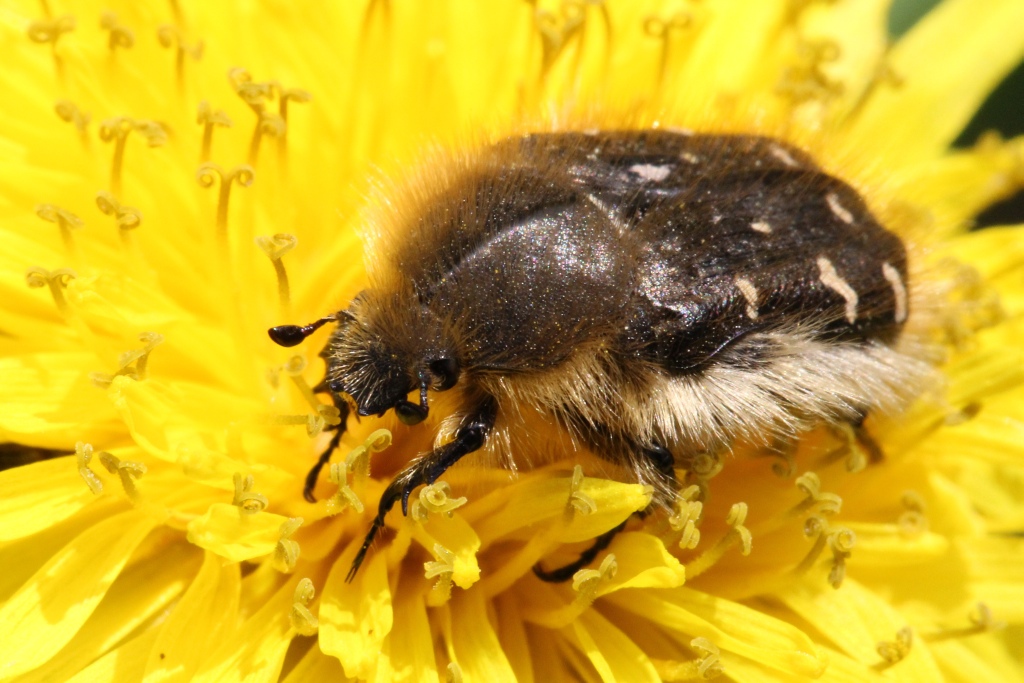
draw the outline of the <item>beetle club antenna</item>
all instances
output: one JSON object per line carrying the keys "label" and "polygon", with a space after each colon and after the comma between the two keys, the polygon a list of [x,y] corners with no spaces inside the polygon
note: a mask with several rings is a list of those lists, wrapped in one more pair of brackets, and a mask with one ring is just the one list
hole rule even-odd
{"label": "beetle club antenna", "polygon": [[270,338],[277,344],[284,347],[291,347],[296,346],[322,326],[329,322],[333,322],[337,319],[335,315],[331,315],[322,318],[314,322],[304,326],[292,325],[283,325],[270,328],[268,331]]}

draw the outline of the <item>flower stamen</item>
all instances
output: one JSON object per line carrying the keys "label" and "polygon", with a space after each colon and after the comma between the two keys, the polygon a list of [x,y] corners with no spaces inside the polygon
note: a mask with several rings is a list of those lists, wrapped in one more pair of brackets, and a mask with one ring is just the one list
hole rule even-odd
{"label": "flower stamen", "polygon": [[833,561],[828,578],[830,585],[835,589],[839,588],[845,578],[846,568],[846,561],[850,556],[857,539],[853,531],[845,527],[838,527],[828,534],[828,544],[833,554]]}
{"label": "flower stamen", "polygon": [[1003,629],[1006,627],[1006,623],[995,619],[990,607],[982,602],[978,602],[968,617],[972,625],[967,627],[945,629],[932,633],[920,635],[923,641],[932,642],[965,637]]}
{"label": "flower stamen", "polygon": [[157,28],[157,38],[162,47],[175,49],[175,71],[177,84],[180,92],[184,85],[185,56],[190,56],[195,62],[202,58],[205,44],[200,40],[191,45],[187,43],[184,36],[178,27],[171,25],[163,25]]}
{"label": "flower stamen", "polygon": [[554,63],[572,39],[580,33],[585,21],[585,12],[570,2],[562,2],[561,11],[558,15],[550,11],[539,9],[535,12],[534,23],[542,42],[542,81],[546,78]]}
{"label": "flower stamen", "polygon": [[691,562],[685,565],[686,577],[691,579],[705,572],[720,560],[729,549],[738,543],[743,556],[749,555],[752,549],[752,536],[748,528],[744,525],[748,511],[747,503],[740,502],[732,505],[725,521],[732,528],[711,548],[703,553]]}
{"label": "flower stamen", "polygon": [[463,675],[460,666],[455,662],[449,662],[446,667],[445,672],[445,683],[463,683]]}
{"label": "flower stamen", "polygon": [[85,224],[81,218],[71,212],[51,204],[43,204],[36,207],[36,215],[43,220],[58,225],[64,245],[70,255],[75,256],[75,246],[71,230],[81,229]]}
{"label": "flower stamen", "polygon": [[720,661],[720,649],[709,640],[703,637],[698,637],[690,640],[690,647],[701,654],[700,658],[695,662],[697,677],[703,680],[707,680],[715,678],[723,673],[724,669]]}
{"label": "flower stamen", "polygon": [[917,537],[927,532],[929,527],[928,519],[926,515],[926,504],[921,495],[914,491],[908,490],[903,493],[901,500],[905,510],[899,517],[897,522],[901,532],[907,537]]}
{"label": "flower stamen", "polygon": [[87,128],[91,118],[90,114],[82,111],[74,103],[69,100],[59,100],[55,105],[55,111],[60,118],[64,121],[74,125],[84,145],[88,147],[89,141],[87,133]]}
{"label": "flower stamen", "polygon": [[238,472],[233,475],[234,491],[234,495],[232,504],[238,507],[243,514],[248,515],[255,514],[262,511],[269,505],[269,501],[263,494],[252,491],[254,484],[254,477],[250,474],[244,476]]}
{"label": "flower stamen", "polygon": [[282,366],[282,371],[287,374],[314,412],[308,419],[307,431],[310,437],[314,437],[326,427],[340,424],[340,412],[336,406],[321,403],[316,396],[302,374],[306,367],[306,361],[302,356],[294,355]]}
{"label": "flower stamen", "polygon": [[203,132],[201,148],[201,155],[200,159],[201,163],[208,162],[211,154],[213,130],[217,126],[228,128],[234,124],[224,111],[220,110],[214,110],[208,101],[204,100],[199,103],[197,118],[197,123],[203,126]]}
{"label": "flower stamen", "polygon": [[696,526],[700,523],[703,513],[703,502],[697,499],[700,495],[700,487],[692,484],[680,493],[676,502],[676,514],[672,515],[668,520],[670,527],[675,531],[682,532],[679,544],[680,549],[689,550],[695,549],[700,540],[700,529]]}
{"label": "flower stamen", "polygon": [[797,62],[784,71],[776,90],[778,94],[788,99],[794,108],[809,101],[825,102],[842,94],[844,89],[841,82],[833,80],[824,70],[824,66],[837,61],[841,55],[841,48],[837,42],[827,39],[820,40],[800,40],[797,47]]}
{"label": "flower stamen", "polygon": [[335,514],[350,506],[358,514],[362,514],[365,508],[361,500],[348,483],[348,476],[349,470],[347,462],[330,463],[328,478],[330,482],[336,484],[338,488],[328,505],[329,514]]}
{"label": "flower stamen", "polygon": [[46,10],[47,18],[31,22],[27,30],[27,35],[31,41],[40,44],[49,44],[54,61],[58,80],[63,82],[64,78],[63,62],[57,52],[57,45],[61,36],[74,30],[76,26],[75,17],[68,15],[53,19],[50,12]]}
{"label": "flower stamen", "polygon": [[904,659],[910,652],[913,642],[913,630],[909,627],[903,627],[897,633],[894,641],[882,641],[877,644],[877,651],[884,661],[873,666],[876,670],[884,670]]}
{"label": "flower stamen", "polygon": [[118,369],[112,376],[104,373],[92,373],[90,377],[93,383],[102,388],[106,388],[112,383],[114,378],[120,376],[126,376],[136,381],[144,381],[147,376],[148,359],[152,350],[163,343],[165,337],[155,332],[145,332],[139,335],[139,339],[145,346],[141,349],[136,349],[122,353],[119,358]]}
{"label": "flower stamen", "polygon": [[130,29],[120,24],[115,13],[109,10],[105,10],[101,15],[100,24],[100,28],[109,32],[108,43],[108,47],[113,55],[118,47],[128,49],[134,46],[135,41],[134,32]]}
{"label": "flower stamen", "polygon": [[582,492],[581,488],[585,477],[581,466],[577,464],[574,467],[573,474],[570,481],[570,492],[564,512],[564,516],[567,523],[572,521],[577,513],[584,516],[594,513],[597,509],[597,505],[593,498],[587,494]]}
{"label": "flower stamen", "polygon": [[805,557],[792,571],[797,574],[804,574],[815,564],[826,546],[832,551],[833,559],[828,578],[830,585],[837,590],[845,579],[846,561],[850,556],[856,541],[856,535],[851,529],[844,527],[831,527],[826,519],[819,515],[813,515],[804,522],[804,535],[809,538],[814,538],[815,542],[812,548]]}
{"label": "flower stamen", "polygon": [[254,241],[270,259],[275,270],[278,285],[279,305],[283,319],[287,318],[290,311],[290,289],[288,277],[282,259],[283,255],[294,249],[297,245],[297,238],[293,235],[285,233],[279,233],[272,236],[257,236]]}
{"label": "flower stamen", "polygon": [[103,214],[114,218],[122,244],[126,247],[131,247],[130,231],[140,227],[142,216],[140,211],[133,207],[122,205],[112,193],[105,191],[99,191],[96,197],[96,202],[99,209]]}
{"label": "flower stamen", "polygon": [[353,483],[360,486],[369,478],[370,470],[369,454],[385,451],[392,444],[392,433],[386,429],[378,429],[371,433],[361,445],[352,450],[346,458],[347,470],[353,474]]}
{"label": "flower stamen", "polygon": [[821,515],[831,515],[838,514],[842,505],[842,499],[836,494],[821,491],[821,482],[817,474],[809,471],[798,477],[795,483],[805,494],[806,498],[788,513],[787,517],[799,516],[810,512]]}
{"label": "flower stamen", "polygon": [[29,287],[36,288],[48,286],[58,311],[67,319],[74,315],[63,292],[71,281],[77,277],[75,271],[67,268],[62,268],[52,271],[39,267],[32,267],[27,271],[26,278]]}
{"label": "flower stamen", "polygon": [[696,484],[700,489],[700,500],[706,500],[708,496],[709,481],[721,472],[724,466],[722,459],[718,454],[707,452],[695,454],[685,465],[687,471],[686,482]]}
{"label": "flower stamen", "polygon": [[453,581],[455,554],[440,544],[435,542],[432,553],[437,560],[424,562],[425,579],[439,578],[432,589],[436,594],[441,596],[441,601],[445,602],[450,598]]}
{"label": "flower stamen", "polygon": [[255,179],[255,170],[247,164],[239,165],[226,172],[219,165],[209,162],[205,162],[199,166],[196,177],[200,186],[204,188],[211,188],[219,179],[219,189],[216,218],[217,239],[220,244],[225,263],[227,263],[227,224],[229,203],[232,185],[237,184],[243,187],[250,187]]}
{"label": "flower stamen", "polygon": [[290,614],[290,621],[294,630],[302,636],[311,636],[317,633],[319,626],[318,618],[312,614],[309,607],[315,596],[315,589],[312,582],[308,577],[304,577],[298,583],[295,589],[293,602]]}
{"label": "flower stamen", "polygon": [[103,484],[99,477],[90,469],[89,464],[93,455],[93,445],[82,442],[76,442],[75,446],[77,467],[80,475],[85,482],[92,493],[99,496],[103,490]]}
{"label": "flower stamen", "polygon": [[115,146],[111,169],[111,177],[110,184],[112,194],[119,197],[121,193],[121,182],[124,156],[126,144],[129,134],[135,129],[146,138],[149,147],[159,147],[167,142],[167,132],[162,124],[153,121],[141,120],[134,120],[128,117],[114,117],[101,123],[99,134],[101,140],[105,142],[114,142]]}
{"label": "flower stamen", "polygon": [[260,145],[263,136],[268,135],[279,139],[284,137],[286,130],[286,125],[279,115],[266,110],[258,112],[258,120],[254,129],[250,143],[248,163],[253,166],[257,165]]}
{"label": "flower stamen", "polygon": [[452,498],[450,485],[443,481],[438,481],[433,484],[425,486],[419,491],[419,498],[416,502],[421,510],[424,518],[428,513],[447,515],[450,519],[453,515],[453,511],[466,504],[468,500],[466,497]]}
{"label": "flower stamen", "polygon": [[291,573],[294,569],[300,554],[300,545],[290,537],[302,526],[304,519],[299,517],[289,519],[280,526],[280,537],[275,547],[273,558],[273,566],[283,573]]}
{"label": "flower stamen", "polygon": [[105,452],[98,453],[101,462],[110,473],[118,475],[127,496],[134,503],[138,501],[138,490],[134,481],[140,478],[148,471],[144,463],[132,461],[122,461],[112,454]]}
{"label": "flower stamen", "polygon": [[613,553],[609,553],[604,558],[597,569],[581,569],[574,574],[572,588],[577,594],[574,601],[576,608],[589,606],[596,599],[600,586],[607,580],[613,579],[617,573],[618,569],[617,561]]}
{"label": "flower stamen", "polygon": [[658,74],[659,82],[664,81],[670,56],[670,47],[675,35],[681,34],[692,29],[695,22],[694,17],[690,12],[678,11],[669,16],[664,17],[653,15],[646,17],[643,22],[643,30],[644,34],[660,42]]}
{"label": "flower stamen", "polygon": [[827,464],[846,457],[846,466],[847,472],[854,473],[862,471],[867,467],[868,463],[880,460],[882,456],[880,452],[872,452],[878,447],[869,439],[859,438],[857,431],[852,425],[846,424],[830,426],[830,431],[841,441],[840,445],[824,456],[823,461]]}
{"label": "flower stamen", "polygon": [[283,128],[281,132],[277,137],[279,162],[284,164],[286,160],[286,146],[288,127],[288,118],[289,102],[302,103],[309,103],[312,99],[312,94],[305,90],[296,88],[285,88],[277,83],[273,83],[277,93],[279,108],[278,114],[283,124]]}
{"label": "flower stamen", "polygon": [[236,93],[254,112],[258,117],[265,109],[264,100],[269,100],[273,95],[273,84],[269,82],[255,82],[247,70],[241,66],[229,70],[228,76],[229,82]]}

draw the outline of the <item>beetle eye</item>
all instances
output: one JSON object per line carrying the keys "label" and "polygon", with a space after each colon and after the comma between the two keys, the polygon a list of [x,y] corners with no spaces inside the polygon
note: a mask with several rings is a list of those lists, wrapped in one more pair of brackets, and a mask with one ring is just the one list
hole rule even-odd
{"label": "beetle eye", "polygon": [[435,391],[444,391],[450,389],[457,383],[460,372],[460,367],[458,361],[453,358],[442,358],[430,362],[428,367],[431,373],[436,380],[432,387]]}
{"label": "beetle eye", "polygon": [[418,405],[407,401],[402,401],[395,405],[395,412],[401,422],[407,425],[416,425],[423,421],[426,417],[428,412],[427,408]]}

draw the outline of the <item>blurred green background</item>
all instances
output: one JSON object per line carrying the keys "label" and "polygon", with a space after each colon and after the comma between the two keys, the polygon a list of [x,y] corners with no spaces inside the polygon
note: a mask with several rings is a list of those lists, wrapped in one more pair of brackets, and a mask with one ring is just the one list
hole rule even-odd
{"label": "blurred green background", "polygon": [[[999,88],[992,94],[956,142],[956,146],[971,146],[984,131],[994,129],[1007,138],[1024,134],[1024,63],[1006,78]],[[920,18],[937,4],[939,0],[895,0],[890,17],[889,31],[895,38],[904,33]],[[977,222],[978,227],[1016,223],[1024,223],[1024,190],[992,207],[979,216]],[[1023,26],[1007,26],[1006,31],[1024,31]],[[978,11],[984,11],[985,2],[978,0]]]}

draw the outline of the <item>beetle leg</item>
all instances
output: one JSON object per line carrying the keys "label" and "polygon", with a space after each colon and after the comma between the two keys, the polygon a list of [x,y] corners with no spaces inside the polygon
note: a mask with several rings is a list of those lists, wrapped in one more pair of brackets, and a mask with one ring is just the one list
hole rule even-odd
{"label": "beetle leg", "polygon": [[347,583],[352,580],[363,562],[376,535],[384,525],[385,517],[395,504],[401,500],[402,514],[407,515],[409,498],[414,489],[421,484],[431,485],[449,468],[464,456],[481,448],[494,424],[497,410],[494,398],[486,397],[478,407],[463,420],[452,441],[434,450],[429,454],[412,463],[391,482],[380,499],[378,511],[346,577]]}
{"label": "beetle leg", "polygon": [[862,447],[868,456],[869,463],[874,464],[882,462],[885,458],[884,452],[872,435],[867,430],[863,425],[867,417],[867,412],[861,412],[860,417],[851,424],[854,437],[858,445]]}
{"label": "beetle leg", "polygon": [[[332,393],[332,399],[340,415],[340,424],[326,429],[335,431],[327,447],[320,455],[317,461],[307,474],[303,490],[303,496],[309,503],[316,503],[316,498],[313,492],[322,468],[328,463],[333,452],[340,445],[340,440],[346,429],[347,420],[350,410],[349,404],[340,396]],[[313,388],[314,393],[330,393],[327,387],[325,380]]]}
{"label": "beetle leg", "polygon": [[590,564],[600,552],[606,549],[617,534],[625,528],[627,522],[625,521],[616,527],[596,537],[592,545],[586,550],[580,553],[578,559],[571,563],[550,571],[544,570],[538,562],[533,568],[534,574],[543,581],[557,583],[563,582],[573,578],[576,572]]}
{"label": "beetle leg", "polygon": [[[549,582],[562,582],[571,579],[576,572],[593,562],[599,553],[607,548],[617,534],[625,528],[625,522],[595,538],[591,546],[580,554],[576,561],[552,570],[545,570],[538,564],[533,567],[534,574],[542,580]],[[629,448],[634,452],[639,453],[658,479],[656,491],[676,491],[678,486],[675,474],[675,460],[671,452],[663,446],[653,444],[647,447],[640,447],[630,443]],[[597,429],[591,428],[588,432],[592,447],[596,453],[612,461],[619,461],[617,446],[621,447],[621,443],[615,444],[609,430],[601,428]],[[649,514],[650,506],[636,514],[642,518]]]}

